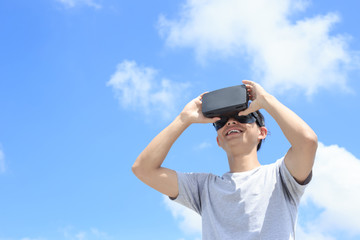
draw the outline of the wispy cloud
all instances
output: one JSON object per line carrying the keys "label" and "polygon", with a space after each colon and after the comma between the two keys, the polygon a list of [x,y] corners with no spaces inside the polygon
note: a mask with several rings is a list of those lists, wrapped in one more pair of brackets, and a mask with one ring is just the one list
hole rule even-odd
{"label": "wispy cloud", "polygon": [[113,238],[108,234],[97,229],[98,228],[93,228],[86,230],[78,230],[73,227],[69,226],[62,229],[61,230],[62,233],[64,238],[67,240],[93,240],[97,239],[106,240],[112,240]]}
{"label": "wispy cloud", "polygon": [[0,174],[5,173],[6,169],[5,158],[5,156],[2,149],[1,144],[0,145]]}
{"label": "wispy cloud", "polygon": [[253,80],[260,81],[270,91],[303,90],[307,95],[311,95],[321,88],[326,88],[334,86],[341,87],[345,90],[350,89],[346,86],[348,73],[352,69],[359,69],[359,55],[349,49],[350,36],[345,34],[332,35],[331,31],[335,24],[340,21],[340,16],[335,13],[330,13],[302,19],[294,22],[290,19],[294,14],[305,10],[311,2],[306,0],[264,0],[252,1],[222,0],[200,1],[187,0],[180,11],[178,19],[171,20],[161,15],[159,19],[159,32],[166,40],[167,45],[174,47],[185,47],[194,48],[198,61],[205,62],[207,57],[242,57],[248,60],[251,66]]}
{"label": "wispy cloud", "polygon": [[312,240],[335,240],[337,239],[333,237],[328,234],[318,230],[318,229],[315,228],[309,229],[305,232],[302,226],[298,225],[296,231],[296,235],[297,239]]}
{"label": "wispy cloud", "polygon": [[26,238],[21,238],[21,240],[47,240],[44,238],[34,238],[24,237]]}
{"label": "wispy cloud", "polygon": [[158,115],[167,120],[171,118],[178,110],[178,104],[186,95],[185,90],[189,87],[189,83],[178,83],[165,78],[160,79],[157,77],[158,71],[152,68],[139,66],[135,61],[130,61],[126,60],[119,64],[118,64],[116,72],[112,75],[110,80],[107,82],[107,86],[111,86],[115,92],[116,96],[123,107],[131,109],[137,112],[155,116]]}
{"label": "wispy cloud", "polygon": [[201,219],[200,215],[199,215],[193,211],[177,203],[172,201],[166,196],[164,196],[164,202],[167,209],[171,211],[172,215],[178,222],[180,228],[185,234],[192,235],[201,235],[201,229],[202,231],[201,223]]}
{"label": "wispy cloud", "polygon": [[207,141],[205,141],[199,144],[194,147],[195,150],[201,150],[209,148],[213,146],[213,144]]}
{"label": "wispy cloud", "polygon": [[56,0],[61,3],[66,7],[69,8],[73,8],[79,6],[87,6],[92,7],[96,9],[98,9],[102,8],[102,6],[94,0]]}
{"label": "wispy cloud", "polygon": [[[114,238],[105,232],[99,230],[99,229],[95,228],[91,228],[84,230],[79,230],[71,226],[66,226],[68,227],[61,228],[59,229],[58,234],[60,234],[59,239],[70,240],[100,240],[98,239],[105,240],[114,240]],[[39,237],[33,237],[11,238],[1,238],[0,236],[0,240],[46,240],[49,238]]]}
{"label": "wispy cloud", "polygon": [[46,238],[40,237],[32,238],[34,237],[24,237],[20,238],[0,238],[0,240],[47,240]]}
{"label": "wispy cloud", "polygon": [[307,223],[306,226],[302,226],[304,232],[321,234],[330,233],[338,231],[352,235],[360,236],[360,191],[359,193],[360,185],[360,160],[345,149],[336,145],[326,146],[320,143],[314,167],[314,174],[313,179],[304,196],[303,203],[305,205],[311,202],[321,209],[321,214]]}

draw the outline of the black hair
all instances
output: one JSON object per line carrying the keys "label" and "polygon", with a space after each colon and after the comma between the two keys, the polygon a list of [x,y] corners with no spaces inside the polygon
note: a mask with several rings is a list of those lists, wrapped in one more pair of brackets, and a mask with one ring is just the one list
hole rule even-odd
{"label": "black hair", "polygon": [[[263,115],[258,109],[257,111],[253,113],[255,117],[256,121],[256,124],[260,127],[265,127],[265,120]],[[261,147],[262,143],[262,141],[266,139],[261,139],[257,146],[257,150],[258,152]]]}

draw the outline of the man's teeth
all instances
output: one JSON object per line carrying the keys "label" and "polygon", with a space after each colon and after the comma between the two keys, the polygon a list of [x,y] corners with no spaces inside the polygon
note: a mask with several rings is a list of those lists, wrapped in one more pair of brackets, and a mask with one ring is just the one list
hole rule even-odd
{"label": "man's teeth", "polygon": [[227,132],[227,136],[228,135],[232,133],[239,133],[242,131],[238,130],[229,130],[231,131]]}

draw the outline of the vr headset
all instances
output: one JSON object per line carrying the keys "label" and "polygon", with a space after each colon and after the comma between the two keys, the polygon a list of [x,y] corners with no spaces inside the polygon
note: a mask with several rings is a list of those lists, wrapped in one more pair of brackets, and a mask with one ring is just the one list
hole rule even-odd
{"label": "vr headset", "polygon": [[239,85],[235,86],[229,87],[213,91],[203,95],[202,102],[202,112],[204,116],[209,118],[216,117],[233,115],[241,111],[246,109],[248,106],[249,99],[247,91],[245,85]]}
{"label": "vr headset", "polygon": [[204,116],[209,118],[216,117],[221,117],[221,119],[213,124],[213,125],[217,131],[225,125],[229,118],[233,118],[242,123],[251,123],[255,122],[259,127],[265,126],[264,122],[257,112],[250,113],[249,115],[243,116],[238,116],[239,112],[248,108],[249,97],[248,96],[247,90],[245,85],[239,85],[237,86],[229,87],[210,92],[204,95],[202,99],[202,112]]}

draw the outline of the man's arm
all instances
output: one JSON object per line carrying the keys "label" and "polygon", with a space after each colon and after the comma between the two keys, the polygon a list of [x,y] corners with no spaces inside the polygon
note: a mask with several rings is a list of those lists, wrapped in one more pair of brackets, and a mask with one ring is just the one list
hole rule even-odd
{"label": "man's arm", "polygon": [[292,111],[281,103],[273,96],[268,93],[258,84],[251,81],[244,80],[243,83],[246,84],[251,99],[253,100],[249,107],[246,111],[252,112],[262,108],[266,110],[274,119],[279,125],[285,136],[292,146],[287,153],[284,160],[286,166],[291,174],[299,183],[303,183],[309,175],[313,167],[317,146],[317,136],[313,130],[298,116]]}
{"label": "man's arm", "polygon": [[205,118],[202,113],[201,109],[202,103],[201,101],[203,94],[187,104],[183,110],[175,119],[172,123],[156,136],[138,157],[132,167],[133,172],[141,181],[160,192],[170,197],[176,198],[179,192],[176,171],[169,169],[161,166],[173,144],[183,132],[183,131],[193,123],[211,123],[220,119],[218,118]]}

